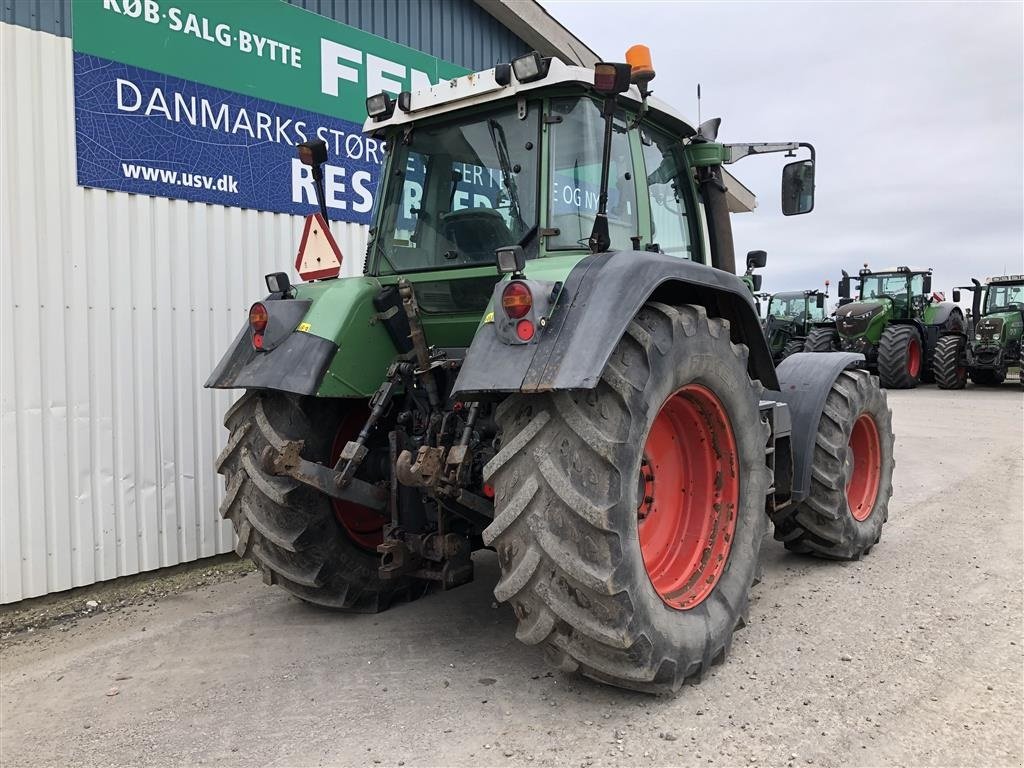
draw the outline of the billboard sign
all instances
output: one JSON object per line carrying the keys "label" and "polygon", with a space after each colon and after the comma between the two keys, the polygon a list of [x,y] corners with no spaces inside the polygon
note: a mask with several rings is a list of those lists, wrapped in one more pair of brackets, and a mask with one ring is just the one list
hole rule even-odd
{"label": "billboard sign", "polygon": [[284,213],[306,214],[316,202],[309,168],[296,160],[295,145],[315,137],[327,141],[330,157],[324,176],[330,218],[368,224],[383,151],[380,142],[361,134],[367,94],[419,89],[465,73],[463,68],[277,0],[242,3],[231,0],[75,0],[73,7],[74,78],[78,177],[79,185]]}

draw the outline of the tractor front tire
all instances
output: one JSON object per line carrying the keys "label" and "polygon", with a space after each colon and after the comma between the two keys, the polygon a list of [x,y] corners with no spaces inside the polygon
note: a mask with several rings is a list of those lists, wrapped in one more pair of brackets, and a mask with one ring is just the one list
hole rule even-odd
{"label": "tractor front tire", "polygon": [[856,560],[867,554],[880,538],[892,492],[894,438],[885,393],[880,389],[876,378],[861,369],[842,372],[831,388],[820,420],[814,448],[810,494],[803,502],[774,515],[774,537],[792,551],[838,560]]}
{"label": "tractor front tire", "polygon": [[836,350],[837,346],[835,338],[836,333],[834,330],[826,328],[815,328],[810,331],[803,344],[802,351],[807,352],[831,352]]}
{"label": "tractor front tire", "polygon": [[920,381],[924,359],[924,355],[920,336],[914,326],[904,325],[888,325],[883,332],[878,346],[878,371],[882,387],[890,389],[907,389],[916,387]]}
{"label": "tractor front tire", "polygon": [[394,601],[419,597],[425,590],[425,584],[408,578],[384,581],[378,576],[379,556],[368,544],[361,545],[351,538],[340,522],[328,496],[289,477],[268,474],[261,465],[262,452],[269,446],[279,447],[287,440],[303,440],[302,457],[317,462],[329,462],[338,427],[345,413],[338,404],[273,392],[249,391],[228,410],[224,423],[230,431],[229,441],[216,461],[217,472],[226,476],[226,495],[220,507],[221,516],[232,521],[238,540],[236,551],[240,557],[251,557],[267,583],[280,586],[301,600],[323,607],[370,614],[385,609]]}
{"label": "tractor front tire", "polygon": [[951,390],[964,388],[967,380],[967,369],[963,359],[965,354],[965,340],[963,336],[957,335],[941,336],[937,341],[933,355],[933,363],[932,367],[936,384],[941,389]]}
{"label": "tractor front tire", "polygon": [[594,390],[510,396],[497,410],[502,447],[485,468],[485,476],[495,489],[495,518],[483,537],[497,552],[502,574],[494,596],[511,604],[518,620],[517,639],[544,647],[548,661],[559,669],[625,688],[655,693],[676,691],[684,681],[698,681],[712,665],[725,659],[734,631],[745,623],[750,589],[758,571],[759,549],[768,529],[764,503],[770,480],[764,456],[769,428],[758,412],[762,386],[747,376],[747,347],[731,344],[727,320],[708,318],[703,307],[648,303],[629,324]]}
{"label": "tractor front tire", "polygon": [[970,378],[973,383],[979,386],[999,386],[1004,382],[1006,374],[1005,370],[987,369],[972,369],[970,372]]}
{"label": "tractor front tire", "polygon": [[780,361],[792,355],[793,354],[805,351],[805,340],[801,339],[793,339],[786,343],[786,344],[783,348]]}

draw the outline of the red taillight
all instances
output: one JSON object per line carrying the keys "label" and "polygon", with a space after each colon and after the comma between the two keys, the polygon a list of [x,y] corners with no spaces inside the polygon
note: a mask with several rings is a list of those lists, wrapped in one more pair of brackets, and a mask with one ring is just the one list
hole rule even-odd
{"label": "red taillight", "polygon": [[531,310],[533,301],[531,292],[526,285],[520,282],[513,281],[506,286],[502,294],[502,306],[507,316],[512,319],[524,318]]}
{"label": "red taillight", "polygon": [[268,323],[268,313],[264,304],[257,302],[252,305],[249,312],[249,323],[252,330],[256,333],[261,333],[265,330]]}
{"label": "red taillight", "polygon": [[516,326],[516,332],[519,339],[523,341],[528,341],[533,338],[535,330],[533,323],[527,319],[521,319]]}
{"label": "red taillight", "polygon": [[258,332],[254,332],[252,336],[252,342],[254,349],[258,350],[258,351],[263,349],[263,334]]}

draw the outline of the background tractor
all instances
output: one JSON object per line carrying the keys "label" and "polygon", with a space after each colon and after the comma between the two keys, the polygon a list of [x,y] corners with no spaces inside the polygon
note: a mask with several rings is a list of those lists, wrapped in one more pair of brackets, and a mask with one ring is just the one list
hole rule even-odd
{"label": "background tractor", "polygon": [[[962,312],[956,305],[931,292],[932,269],[914,269],[904,266],[874,272],[865,266],[854,279],[844,271],[839,284],[840,305],[835,311],[835,321],[813,329],[808,336],[804,349],[809,352],[840,350],[858,352],[865,356],[869,369],[877,371],[883,388],[914,388],[919,382],[932,380],[932,359],[939,339],[946,335],[964,336],[966,328]],[[859,281],[859,300],[850,301],[850,279]]]}
{"label": "background tractor", "polygon": [[1007,275],[987,279],[984,285],[975,279],[972,286],[954,289],[953,300],[959,303],[962,289],[972,291],[972,328],[964,335],[951,335],[940,337],[935,350],[933,366],[936,383],[942,389],[962,389],[968,377],[977,385],[994,386],[1004,383],[1008,367],[1017,366],[1021,385],[1024,386],[1024,370],[1020,369],[1022,337],[1024,333],[1024,275]]}
{"label": "background tractor", "polygon": [[[315,605],[368,612],[472,580],[475,550],[494,549],[500,573],[494,596],[514,610],[521,642],[542,646],[552,665],[615,685],[646,691],[673,691],[724,658],[736,628],[743,626],[769,524],[788,549],[832,559],[860,559],[878,542],[892,489],[893,437],[886,397],[857,354],[794,355],[775,369],[748,288],[736,271],[723,166],[753,153],[810,151],[782,169],[782,210],[790,216],[813,208],[814,148],[802,143],[728,145],[717,142],[718,119],[694,128],[647,91],[654,74],[646,48],[634,47],[625,62],[581,69],[535,54],[414,93],[371,95],[366,127],[388,146],[363,275],[338,280],[308,253],[310,239],[330,238],[322,212],[308,221],[298,262],[319,278],[294,286],[283,272],[266,276],[269,295],[253,305],[247,322],[206,385],[246,390],[224,419],[230,435],[216,465],[228,485],[221,510],[238,531],[238,552],[255,560],[266,580]],[[326,148],[312,141],[298,149],[318,181]]]}
{"label": "background tractor", "polygon": [[812,290],[781,292],[772,294],[768,301],[765,332],[769,347],[776,364],[787,357],[798,352],[803,352],[808,334],[814,329],[815,325],[826,322],[826,311],[827,291]]}

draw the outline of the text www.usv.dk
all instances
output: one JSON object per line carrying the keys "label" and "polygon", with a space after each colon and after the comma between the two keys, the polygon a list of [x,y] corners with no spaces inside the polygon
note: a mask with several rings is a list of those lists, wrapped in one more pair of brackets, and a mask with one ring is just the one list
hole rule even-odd
{"label": "text www.usv.dk", "polygon": [[187,187],[225,192],[237,194],[239,190],[237,181],[232,175],[228,174],[217,177],[168,170],[133,164],[122,163],[122,172],[126,178],[146,180]]}

